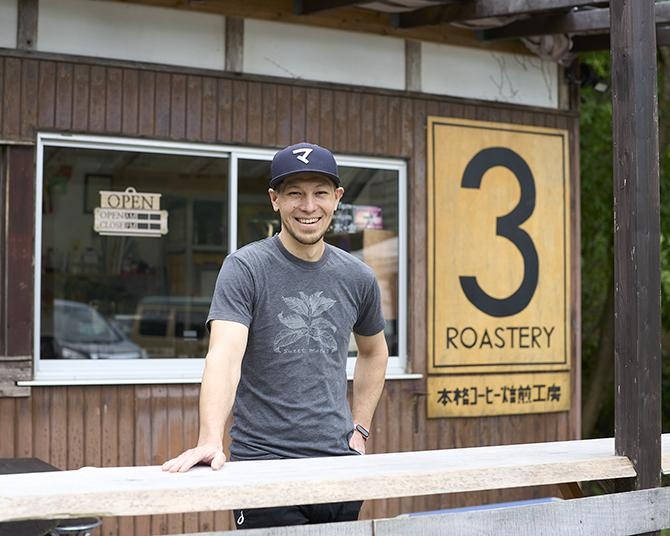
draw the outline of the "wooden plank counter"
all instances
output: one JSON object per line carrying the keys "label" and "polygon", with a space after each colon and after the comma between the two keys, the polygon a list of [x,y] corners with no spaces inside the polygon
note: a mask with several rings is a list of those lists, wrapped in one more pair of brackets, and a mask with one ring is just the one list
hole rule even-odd
{"label": "wooden plank counter", "polygon": [[[227,463],[221,471],[213,471],[207,467],[198,467],[187,473],[173,474],[162,472],[159,466],[106,468],[87,467],[74,471],[0,476],[0,521],[59,517],[147,515],[352,500],[411,496],[634,477],[635,473],[629,460],[615,455],[613,438],[602,439],[412,452],[340,457]],[[663,436],[664,472],[670,472],[670,433]]]}

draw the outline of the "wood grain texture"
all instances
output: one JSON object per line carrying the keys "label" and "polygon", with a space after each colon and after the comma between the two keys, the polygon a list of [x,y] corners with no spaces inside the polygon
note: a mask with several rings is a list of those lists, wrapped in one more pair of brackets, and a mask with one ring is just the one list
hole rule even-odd
{"label": "wood grain texture", "polygon": [[614,307],[615,407],[615,431],[617,452],[629,456],[634,462],[638,475],[635,485],[637,489],[659,486],[661,459],[660,439],[661,425],[661,343],[660,204],[656,54],[654,1],[612,0],[611,5],[611,26],[614,210],[614,280],[615,284]]}
{"label": "wood grain texture", "polygon": [[[543,485],[579,481],[627,478],[636,475],[628,458],[614,455],[614,440],[608,439],[513,445],[345,457],[239,462],[230,462],[219,472],[197,467],[188,473],[174,474],[162,472],[159,466],[104,468],[87,467],[76,471],[0,476],[0,520],[98,515],[142,515],[257,507],[449,493]],[[670,435],[665,435],[665,446],[670,449]]]}

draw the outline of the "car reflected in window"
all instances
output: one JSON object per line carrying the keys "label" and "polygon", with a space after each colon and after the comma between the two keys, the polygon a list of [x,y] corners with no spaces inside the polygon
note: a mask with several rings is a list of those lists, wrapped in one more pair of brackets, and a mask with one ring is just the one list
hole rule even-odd
{"label": "car reflected in window", "polygon": [[53,303],[52,317],[43,328],[43,334],[41,338],[41,357],[45,359],[134,359],[147,357],[147,353],[136,344],[129,340],[122,330],[116,327],[92,307],[84,303],[66,300],[55,299]]}

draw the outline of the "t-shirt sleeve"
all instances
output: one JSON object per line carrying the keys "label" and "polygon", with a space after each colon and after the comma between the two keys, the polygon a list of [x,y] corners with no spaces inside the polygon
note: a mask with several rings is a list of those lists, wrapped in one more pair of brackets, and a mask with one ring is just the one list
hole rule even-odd
{"label": "t-shirt sleeve", "polygon": [[371,336],[376,334],[383,330],[385,325],[381,304],[381,294],[379,286],[373,274],[371,274],[366,293],[362,303],[360,305],[357,320],[353,328],[354,333],[364,336]]}
{"label": "t-shirt sleeve", "polygon": [[211,320],[223,320],[237,322],[249,327],[253,316],[255,288],[251,272],[246,264],[235,256],[229,256],[224,262],[218,275],[206,324],[209,331]]}

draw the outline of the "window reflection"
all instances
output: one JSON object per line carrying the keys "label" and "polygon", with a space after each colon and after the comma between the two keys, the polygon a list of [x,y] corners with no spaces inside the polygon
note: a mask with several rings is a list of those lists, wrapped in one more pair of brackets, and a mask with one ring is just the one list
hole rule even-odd
{"label": "window reflection", "polygon": [[[391,355],[398,355],[398,272],[399,264],[398,231],[399,181],[398,171],[348,166],[339,166],[339,172],[345,192],[325,241],[351,253],[362,260],[374,270],[381,289],[383,311],[386,321],[385,333]],[[268,178],[270,174],[270,162],[239,159],[238,164],[238,189],[239,193],[238,212],[238,247],[274,234],[280,231],[280,222],[277,214],[273,212],[267,193]],[[349,355],[356,355],[355,345],[352,338]]]}
{"label": "window reflection", "polygon": [[[42,229],[41,357],[45,359],[134,359],[148,357],[204,357],[208,340],[203,325],[218,270],[227,252],[227,215],[228,159],[92,149],[46,147],[44,151]],[[124,192],[129,186],[141,193],[161,193],[160,208],[168,212],[168,233],[160,237],[122,236],[103,236],[94,231],[94,209],[100,206],[100,190]]]}

